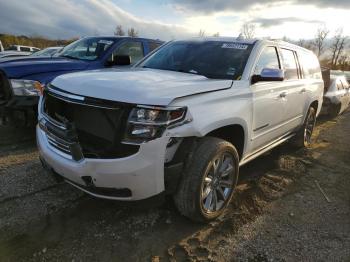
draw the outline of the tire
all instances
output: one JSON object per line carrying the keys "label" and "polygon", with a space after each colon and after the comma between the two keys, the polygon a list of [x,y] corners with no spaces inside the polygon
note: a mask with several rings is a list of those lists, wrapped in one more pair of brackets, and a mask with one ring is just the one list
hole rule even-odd
{"label": "tire", "polygon": [[214,220],[222,214],[229,203],[232,197],[237,181],[239,173],[239,157],[236,148],[230,143],[224,140],[212,137],[203,137],[198,143],[188,160],[189,163],[179,184],[178,189],[174,196],[174,202],[181,214],[197,222],[208,222]]}
{"label": "tire", "polygon": [[316,110],[315,108],[311,106],[308,111],[307,116],[304,121],[303,125],[297,133],[295,137],[293,138],[292,143],[295,147],[300,148],[306,148],[310,146],[312,142],[312,134],[315,126],[316,120]]}

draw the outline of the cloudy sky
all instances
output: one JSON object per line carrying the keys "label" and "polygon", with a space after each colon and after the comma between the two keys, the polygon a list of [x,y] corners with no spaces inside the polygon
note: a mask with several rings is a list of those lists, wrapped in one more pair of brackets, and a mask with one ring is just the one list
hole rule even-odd
{"label": "cloudy sky", "polygon": [[256,27],[256,35],[261,37],[268,36],[275,38],[286,36],[295,40],[313,38],[318,27],[325,24],[332,32],[342,26],[345,34],[350,36],[350,0],[258,0],[151,0],[14,0],[0,0],[0,33],[6,33],[32,35],[39,35],[57,39],[99,34],[100,35],[111,35],[118,24],[123,25],[124,28],[135,27],[139,33],[139,36],[158,38],[165,40],[182,37],[198,35],[199,30],[204,30],[206,35],[211,35],[217,32],[223,36],[237,36],[243,23],[254,23]]}

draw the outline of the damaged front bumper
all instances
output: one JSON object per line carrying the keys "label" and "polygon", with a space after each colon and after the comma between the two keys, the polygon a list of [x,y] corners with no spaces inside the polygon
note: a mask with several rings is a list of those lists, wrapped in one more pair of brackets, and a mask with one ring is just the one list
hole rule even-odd
{"label": "damaged front bumper", "polygon": [[68,182],[74,186],[96,197],[118,200],[139,200],[148,198],[160,194],[165,190],[164,175],[164,157],[166,148],[169,138],[165,137],[160,138],[141,145],[139,151],[135,154],[127,157],[116,159],[99,159],[85,158],[77,162],[71,159],[69,155],[65,156],[55,148],[51,146],[44,131],[37,126],[37,140],[40,157],[47,167],[64,178]]}

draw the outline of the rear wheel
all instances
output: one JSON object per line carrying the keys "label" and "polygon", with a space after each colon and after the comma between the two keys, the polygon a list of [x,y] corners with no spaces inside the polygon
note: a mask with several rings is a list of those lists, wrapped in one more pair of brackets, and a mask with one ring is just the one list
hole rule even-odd
{"label": "rear wheel", "polygon": [[312,136],[316,121],[316,110],[314,107],[310,107],[308,111],[307,116],[302,127],[297,133],[292,142],[295,147],[302,148],[308,147],[311,145],[312,141]]}
{"label": "rear wheel", "polygon": [[182,180],[174,197],[175,204],[181,213],[191,219],[196,221],[207,222],[212,220],[221,215],[231,200],[238,177],[238,169],[239,159],[237,151],[232,144],[224,140],[212,137],[205,137],[199,143],[192,156],[190,165],[185,172]]}

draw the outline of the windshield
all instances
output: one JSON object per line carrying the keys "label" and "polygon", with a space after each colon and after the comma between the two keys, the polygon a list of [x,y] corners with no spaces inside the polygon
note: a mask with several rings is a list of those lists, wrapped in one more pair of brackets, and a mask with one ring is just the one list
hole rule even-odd
{"label": "windshield", "polygon": [[116,41],[116,39],[108,38],[99,38],[96,37],[92,38],[84,38],[74,42],[67,46],[60,52],[53,57],[66,57],[74,59],[83,60],[95,60],[103,55]]}
{"label": "windshield", "polygon": [[31,56],[36,57],[40,56],[41,57],[50,57],[54,54],[60,50],[60,48],[47,48],[36,52],[31,55]]}
{"label": "windshield", "polygon": [[169,44],[160,49],[138,66],[140,67],[158,69],[182,72],[206,76],[207,78],[236,80],[240,79],[249,56],[253,45],[242,43],[214,41],[207,41],[203,42],[199,41],[177,41]]}

